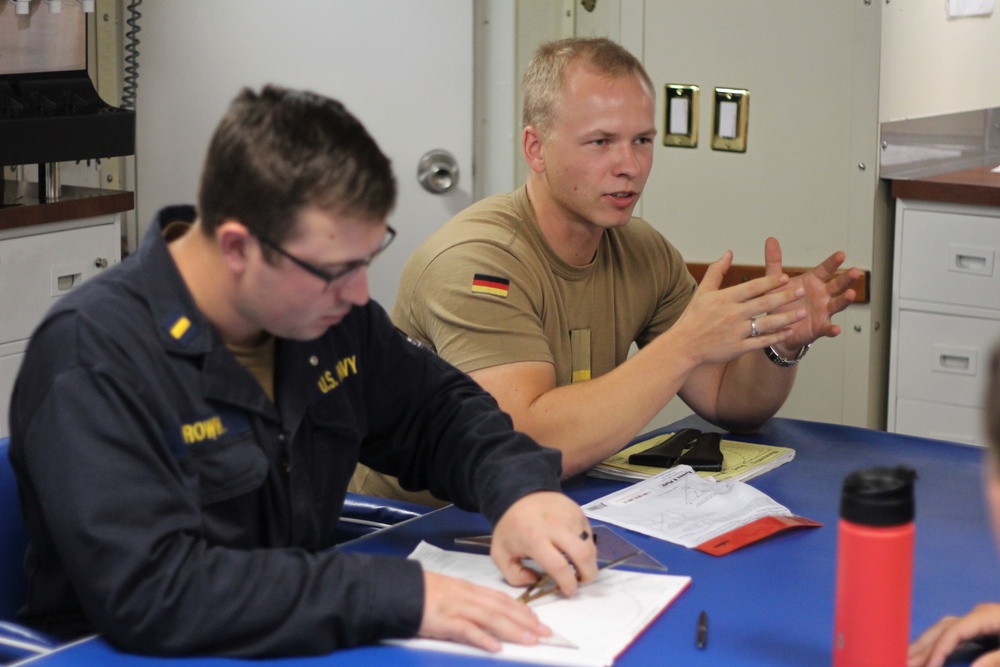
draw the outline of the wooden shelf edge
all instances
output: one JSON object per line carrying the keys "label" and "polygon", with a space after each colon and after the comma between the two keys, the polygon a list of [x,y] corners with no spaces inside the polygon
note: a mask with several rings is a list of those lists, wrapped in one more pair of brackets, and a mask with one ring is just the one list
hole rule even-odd
{"label": "wooden shelf edge", "polygon": [[[724,277],[722,287],[729,287],[744,282],[765,276],[765,267],[758,265],[732,265]],[[856,292],[855,304],[866,304],[870,302],[870,296],[868,288],[870,281],[870,272],[865,270],[853,286]],[[700,283],[709,265],[702,263],[687,263],[688,270],[696,280]],[[783,271],[791,277],[807,272],[812,268],[789,267],[785,266]]]}

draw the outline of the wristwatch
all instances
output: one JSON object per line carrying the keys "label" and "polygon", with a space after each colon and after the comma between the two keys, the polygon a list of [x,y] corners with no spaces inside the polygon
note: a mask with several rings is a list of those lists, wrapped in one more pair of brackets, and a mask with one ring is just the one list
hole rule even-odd
{"label": "wristwatch", "polygon": [[779,367],[790,367],[796,365],[807,353],[811,345],[804,345],[795,357],[791,359],[783,357],[771,346],[762,348],[767,358]]}

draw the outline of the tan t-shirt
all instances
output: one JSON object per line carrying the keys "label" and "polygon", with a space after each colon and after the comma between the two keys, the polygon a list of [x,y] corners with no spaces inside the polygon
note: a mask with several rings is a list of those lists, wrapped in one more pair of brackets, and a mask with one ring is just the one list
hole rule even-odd
{"label": "tan t-shirt", "polygon": [[[555,364],[557,386],[601,376],[625,361],[633,340],[641,347],[672,326],[688,304],[696,286],[679,252],[645,221],[634,217],[625,227],[606,231],[593,262],[579,268],[563,262],[544,240],[523,187],[514,192],[489,197],[463,211],[427,239],[407,261],[391,318],[404,333],[436,351],[441,357],[466,372],[520,361],[545,361]],[[425,502],[429,497],[392,493],[393,480],[364,469],[355,475],[356,491]]]}

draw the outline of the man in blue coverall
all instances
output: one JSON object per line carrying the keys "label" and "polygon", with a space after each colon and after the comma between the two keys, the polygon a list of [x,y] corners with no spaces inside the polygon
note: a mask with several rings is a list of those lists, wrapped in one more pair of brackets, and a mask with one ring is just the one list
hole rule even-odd
{"label": "man in blue coverall", "polygon": [[96,631],[128,650],[147,653],[252,656],[320,653],[391,637],[418,636],[453,640],[496,651],[501,640],[531,644],[550,633],[529,608],[506,595],[423,570],[417,562],[330,550],[348,480],[358,461],[486,515],[494,525],[492,557],[510,584],[528,584],[537,577],[521,560],[533,558],[570,594],[596,576],[596,555],[587,521],[577,505],[559,491],[560,455],[513,431],[509,417],[469,378],[399,333],[367,292],[367,267],[396,234],[385,222],[397,195],[389,162],[359,122],[340,103],[311,93],[270,87],[239,94],[211,139],[196,209],[180,205],[162,210],[135,254],[60,300],[33,334],[11,404],[11,451],[30,539],[26,563],[31,588],[22,620],[66,638]]}

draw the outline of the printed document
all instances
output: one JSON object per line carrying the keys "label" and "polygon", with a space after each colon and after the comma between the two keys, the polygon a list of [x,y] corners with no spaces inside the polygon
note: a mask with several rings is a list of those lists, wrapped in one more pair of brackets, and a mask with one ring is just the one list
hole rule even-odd
{"label": "printed document", "polygon": [[589,518],[616,525],[690,548],[695,547],[717,536],[763,517],[772,516],[791,516],[791,512],[765,494],[742,482],[732,481],[719,482],[698,476],[689,466],[677,466],[648,479],[594,501],[583,507],[584,512]]}
{"label": "printed document", "polygon": [[[673,575],[642,573],[616,569],[602,570],[594,582],[580,586],[574,598],[566,598],[557,593],[530,603],[540,618],[555,634],[544,643],[532,646],[504,643],[501,653],[495,654],[451,642],[423,639],[391,640],[385,642],[400,646],[550,665],[608,667],[629,645],[690,583],[690,577]],[[423,542],[408,557],[422,562],[424,569],[467,580],[482,586],[504,591],[514,597],[520,596],[524,589],[508,585],[489,556],[444,550]]]}

